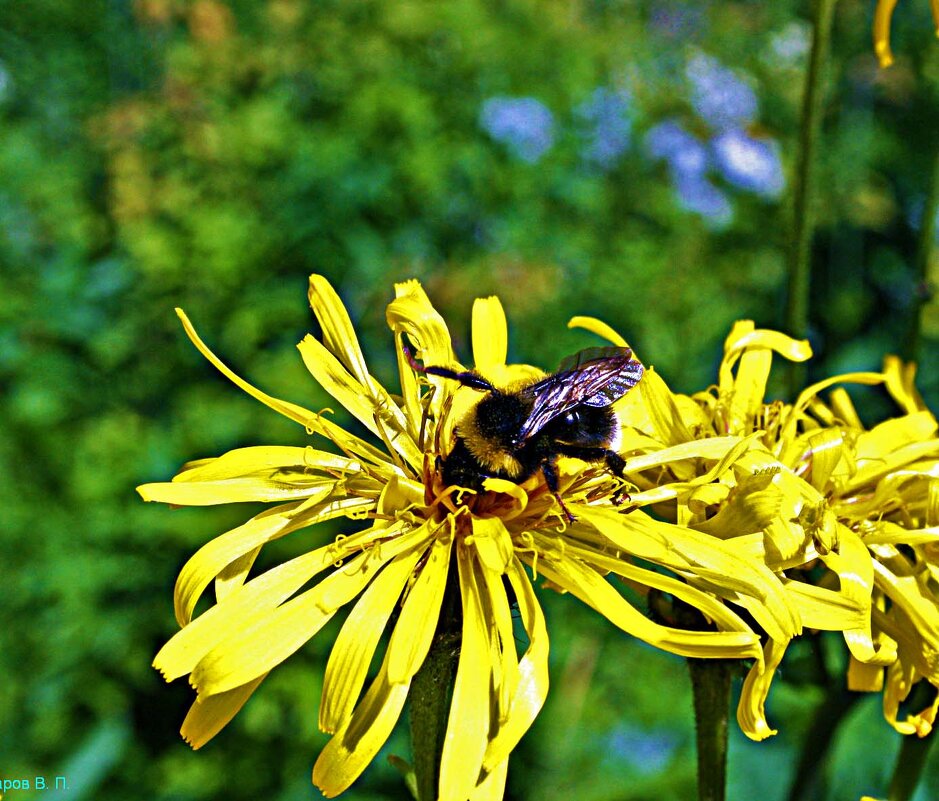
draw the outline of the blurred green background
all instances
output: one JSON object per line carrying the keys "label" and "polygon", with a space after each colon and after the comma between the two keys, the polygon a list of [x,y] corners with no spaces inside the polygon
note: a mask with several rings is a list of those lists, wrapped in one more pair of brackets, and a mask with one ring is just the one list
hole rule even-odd
{"label": "blurred green background", "polygon": [[[66,776],[68,793],[12,791],[8,798],[298,800],[317,796],[308,774],[324,738],[315,727],[321,676],[335,626],[274,672],[241,714],[203,752],[193,753],[176,734],[192,696],[184,681],[167,687],[148,665],[173,630],[171,590],[180,566],[202,543],[253,514],[250,508],[175,510],[140,502],[135,485],[169,478],[182,462],[245,444],[305,443],[305,432],[226,384],[187,342],[171,309],[184,306],[205,339],[239,372],[270,393],[318,410],[330,401],[306,374],[294,346],[314,325],[305,300],[308,273],[325,273],[347,302],[375,374],[394,387],[393,351],[383,315],[395,281],[417,276],[450,324],[458,352],[468,360],[471,299],[497,292],[510,316],[510,357],[550,369],[561,356],[596,341],[564,327],[569,316],[589,313],[611,322],[678,391],[697,391],[715,381],[721,341],[736,318],[783,328],[792,180],[810,25],[809,3],[576,0],[36,0],[0,6],[0,558],[0,779]],[[926,0],[903,0],[894,19],[895,67],[879,72],[869,43],[873,2],[841,0],[837,10],[820,157],[811,300],[812,379],[848,369],[877,369],[884,354],[904,350],[916,301],[928,292],[912,268],[939,136],[939,55]],[[543,592],[552,640],[552,687],[546,708],[513,757],[508,799],[689,799],[695,786],[690,695],[684,663],[629,640],[573,599]],[[815,650],[794,646],[769,701],[779,736],[758,746],[732,733],[730,799],[783,801],[821,699]],[[872,696],[855,704],[809,798],[842,799],[883,792],[899,742]],[[384,755],[409,752],[403,729],[346,797],[401,800],[407,795]],[[919,386],[933,409],[939,408],[939,307],[924,306]],[[333,535],[339,528],[298,534],[271,547],[263,567]],[[893,411],[880,392],[854,393],[868,421]],[[939,798],[936,755],[917,799]],[[836,637],[822,655],[835,669],[843,657]]]}

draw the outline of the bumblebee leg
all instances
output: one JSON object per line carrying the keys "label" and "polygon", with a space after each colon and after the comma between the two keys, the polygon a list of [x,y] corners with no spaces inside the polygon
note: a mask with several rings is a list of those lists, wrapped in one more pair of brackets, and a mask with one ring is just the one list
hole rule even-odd
{"label": "bumblebee leg", "polygon": [[[564,444],[558,447],[558,452],[564,455],[594,463],[604,461],[609,471],[618,478],[622,478],[626,462],[621,456],[611,449],[597,448]],[[629,494],[622,490],[617,490],[613,496],[613,502],[618,505],[630,500]]]}
{"label": "bumblebee leg", "polygon": [[[605,460],[608,468],[613,475],[619,478],[623,478],[623,473],[626,463],[624,459],[617,453],[609,449],[604,452]],[[614,504],[619,505],[632,501],[628,492],[621,488],[614,493],[612,500]]]}
{"label": "bumblebee leg", "polygon": [[576,519],[569,510],[563,501],[559,493],[559,483],[556,462],[551,459],[544,459],[541,464],[541,469],[544,476],[547,487],[557,501],[563,512],[570,523],[574,523]]}

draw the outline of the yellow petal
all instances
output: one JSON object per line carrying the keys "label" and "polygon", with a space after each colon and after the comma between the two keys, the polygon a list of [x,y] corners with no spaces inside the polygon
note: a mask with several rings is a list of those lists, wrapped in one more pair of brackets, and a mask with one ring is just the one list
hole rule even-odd
{"label": "yellow petal", "polygon": [[367,546],[371,541],[388,533],[393,533],[394,529],[382,528],[368,530],[299,556],[260,575],[246,584],[188,624],[164,645],[154,660],[154,665],[169,681],[190,672],[202,657],[226,637],[239,631],[244,621],[254,616],[264,617],[285,599],[292,595],[314,576],[339,560]]}
{"label": "yellow petal", "polygon": [[391,683],[402,684],[409,683],[423,662],[429,650],[437,624],[445,589],[452,545],[450,539],[436,538],[402,606],[401,613],[390,638],[386,656],[388,679]]}
{"label": "yellow petal", "polygon": [[384,744],[397,722],[409,691],[409,684],[389,683],[385,663],[378,675],[348,721],[325,746],[315,763],[312,776],[313,783],[329,798],[335,797],[347,789],[366,768]]}
{"label": "yellow petal", "polygon": [[518,666],[519,678],[509,706],[509,715],[493,737],[486,750],[482,767],[489,773],[496,772],[529,728],[542,707],[548,692],[548,637],[543,614],[528,577],[521,563],[516,557],[509,567],[507,574],[517,602],[523,626],[528,636],[529,645]]}
{"label": "yellow petal", "polygon": [[765,716],[765,703],[774,674],[783,657],[788,643],[768,640],[763,651],[763,659],[753,665],[744,681],[737,709],[737,719],[743,733],[752,740],[761,741],[775,734],[777,730],[770,728]]}
{"label": "yellow petal", "polygon": [[624,347],[628,347],[626,340],[607,324],[599,319],[587,316],[574,316],[568,323],[568,328],[580,328],[585,329],[595,334],[617,346]]}
{"label": "yellow petal", "polygon": [[508,767],[508,759],[505,759],[490,773],[485,778],[473,791],[469,797],[469,801],[503,801]]}
{"label": "yellow petal", "polygon": [[364,384],[358,381],[326,347],[308,334],[298,345],[303,361],[316,381],[374,434],[381,437],[416,470],[422,465],[423,456],[408,431],[407,421],[404,413],[381,386],[368,375]]}
{"label": "yellow petal", "polygon": [[350,716],[364,685],[372,658],[380,638],[423,551],[416,549],[393,559],[371,583],[353,607],[333,645],[324,675],[319,717],[319,726],[322,731],[332,733]]}
{"label": "yellow petal", "polygon": [[758,636],[751,631],[712,632],[683,630],[657,624],[638,611],[603,578],[574,559],[554,561],[543,555],[538,564],[540,573],[594,609],[624,631],[658,648],[684,656],[704,658],[763,658]]}
{"label": "yellow petal", "polygon": [[[449,332],[445,322],[432,305],[423,289],[415,279],[395,285],[395,300],[388,305],[386,312],[387,323],[396,335],[396,341],[400,347],[402,335],[406,334],[408,338],[418,351],[417,357],[427,366],[451,366],[455,361]],[[436,390],[428,403],[432,419],[439,422],[445,398],[449,393],[447,385],[453,381],[433,375],[425,377]]]}
{"label": "yellow petal", "polygon": [[237,713],[266,676],[266,674],[245,685],[211,697],[198,697],[191,707],[182,725],[180,733],[185,741],[194,749],[199,749],[219,732]]}
{"label": "yellow petal", "polygon": [[494,725],[503,726],[509,717],[512,699],[517,689],[519,677],[518,656],[515,646],[512,615],[502,576],[504,571],[495,571],[482,566],[480,572],[483,582],[479,587],[485,595],[486,605],[490,618],[489,633],[490,663],[492,667],[492,689],[496,700]]}
{"label": "yellow petal", "polygon": [[374,460],[376,455],[380,461],[388,458],[372,446],[347,432],[327,419],[295,404],[275,398],[266,394],[239,377],[210,350],[197,334],[189,319],[181,309],[177,308],[176,312],[181,320],[187,335],[200,352],[224,375],[244,391],[269,407],[304,426],[308,432],[320,434],[336,442],[341,442],[346,449],[358,455],[365,455]]}
{"label": "yellow petal", "polygon": [[666,446],[688,442],[694,439],[687,427],[669,389],[652,367],[646,369],[638,386],[638,390],[653,427],[652,435]]}
{"label": "yellow petal", "polygon": [[505,364],[507,355],[507,326],[504,310],[497,296],[491,296],[487,298],[479,298],[475,300],[472,313],[472,343],[474,362],[476,369],[484,372],[488,369]]}
{"label": "yellow petal", "polygon": [[890,27],[892,15],[898,0],[878,0],[874,13],[873,36],[874,47],[881,69],[891,66],[894,60],[890,46]]}
{"label": "yellow petal", "polygon": [[483,616],[483,603],[473,558],[473,551],[458,545],[456,551],[463,612],[462,639],[446,733],[441,753],[438,801],[465,801],[477,784],[487,743],[490,720],[489,688],[491,669],[489,665],[487,626]]}
{"label": "yellow petal", "polygon": [[852,691],[859,692],[881,692],[884,686],[884,667],[880,665],[874,665],[862,663],[851,655],[849,659],[847,674],[847,688]]}
{"label": "yellow petal", "polygon": [[[906,413],[912,413],[927,408],[915,387],[916,364],[912,363],[905,363],[896,356],[887,356],[884,360],[885,385],[888,392]],[[933,0],[934,8],[939,7],[939,0]]]}
{"label": "yellow petal", "polygon": [[225,533],[205,544],[187,561],[177,578],[174,594],[174,601],[177,620],[181,627],[189,623],[194,609],[205,588],[229,565],[267,542],[316,523],[369,509],[375,502],[367,498],[329,499],[319,502],[314,498],[304,503],[284,505],[266,510],[240,526]]}
{"label": "yellow petal", "polygon": [[473,533],[466,540],[466,544],[475,547],[480,563],[488,569],[500,575],[504,573],[513,556],[513,547],[511,536],[506,528],[502,518],[497,517],[487,518],[479,518],[473,517],[472,522]]}
{"label": "yellow petal", "polygon": [[340,298],[325,277],[314,274],[310,276],[308,298],[312,309],[322,329],[323,343],[328,350],[341,361],[360,384],[367,385],[370,378],[363,354],[359,345],[354,327]]}

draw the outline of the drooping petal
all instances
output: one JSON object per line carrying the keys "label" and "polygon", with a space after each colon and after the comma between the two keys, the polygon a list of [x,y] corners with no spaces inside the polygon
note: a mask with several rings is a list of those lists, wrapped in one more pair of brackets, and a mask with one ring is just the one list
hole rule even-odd
{"label": "drooping petal", "polygon": [[418,574],[405,599],[397,622],[390,638],[385,660],[387,665],[388,681],[398,684],[409,683],[422,664],[429,650],[436,628],[445,591],[452,547],[451,540],[439,537],[434,542]]}
{"label": "drooping petal", "polygon": [[227,692],[208,697],[197,696],[185,718],[180,731],[184,740],[195,750],[200,748],[217,734],[238,712],[265,678],[265,674],[243,686],[235,688]]}
{"label": "drooping petal", "polygon": [[312,781],[327,797],[332,798],[346,790],[362,773],[388,738],[399,718],[408,694],[409,683],[393,683],[388,680],[385,663],[352,715],[327,744],[317,759],[313,769]]}
{"label": "drooping petal", "polygon": [[463,622],[460,652],[447,727],[440,758],[439,801],[465,801],[476,786],[482,766],[490,723],[488,639],[483,603],[472,549],[462,547],[458,544],[456,549],[463,613]]}
{"label": "drooping petal", "polygon": [[881,68],[892,66],[894,60],[890,45],[890,30],[892,15],[898,0],[877,0],[874,14],[873,37],[874,49]]}
{"label": "drooping petal", "polygon": [[483,769],[490,774],[495,773],[529,728],[539,712],[546,698],[549,686],[548,667],[548,637],[543,614],[528,577],[519,559],[515,558],[506,573],[516,598],[523,626],[528,636],[529,645],[518,666],[518,681],[510,702],[508,717],[498,729],[488,745],[483,761]]}
{"label": "drooping petal", "polygon": [[242,623],[224,639],[216,637],[217,643],[192,670],[190,681],[202,694],[211,695],[241,685],[269,670],[292,654],[321,629],[340,608],[357,595],[374,577],[382,566],[399,554],[411,548],[420,547],[427,538],[423,531],[404,534],[349,561],[347,565],[333,572],[317,585],[276,608],[249,612]]}
{"label": "drooping petal", "polygon": [[240,526],[215,538],[202,547],[187,561],[177,578],[174,594],[174,601],[177,619],[181,627],[190,622],[193,610],[207,585],[234,562],[267,542],[316,523],[366,510],[375,506],[371,499],[352,497],[319,501],[315,498],[303,503],[287,504],[264,511]]}
{"label": "drooping petal", "polygon": [[475,368],[484,372],[492,367],[505,365],[507,355],[507,326],[504,310],[496,295],[485,298],[479,298],[474,301],[472,316],[472,345]]}
{"label": "drooping petal", "polygon": [[761,741],[775,734],[777,730],[770,728],[765,716],[765,703],[773,677],[785,653],[788,642],[780,642],[770,639],[763,648],[763,659],[752,666],[744,681],[737,709],[737,719],[743,733],[752,740]]}
{"label": "drooping petal", "polygon": [[412,572],[423,551],[415,549],[393,559],[368,586],[354,606],[335,641],[325,670],[319,716],[319,727],[323,732],[334,733],[350,715],[365,683],[369,667],[380,638]]}
{"label": "drooping petal", "polygon": [[225,638],[239,631],[243,622],[252,618],[262,619],[281,602],[292,595],[314,576],[339,560],[366,547],[380,537],[392,534],[396,529],[383,527],[370,529],[299,556],[260,575],[247,583],[188,624],[164,645],[154,660],[154,666],[162,672],[168,681],[190,672],[201,658]]}
{"label": "drooping petal", "polygon": [[684,656],[704,658],[763,658],[758,636],[750,630],[736,631],[695,631],[678,629],[653,622],[636,609],[603,578],[574,559],[553,560],[543,555],[538,563],[540,573],[594,609],[624,631],[658,648]]}

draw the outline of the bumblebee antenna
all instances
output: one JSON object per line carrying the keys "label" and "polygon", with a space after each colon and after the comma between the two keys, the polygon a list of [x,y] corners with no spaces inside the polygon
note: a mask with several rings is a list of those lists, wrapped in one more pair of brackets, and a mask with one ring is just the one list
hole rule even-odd
{"label": "bumblebee antenna", "polygon": [[489,382],[477,374],[470,371],[458,372],[445,367],[420,365],[416,360],[413,353],[407,344],[402,344],[402,349],[406,359],[411,368],[418,372],[429,375],[433,375],[458,381],[462,385],[481,391],[498,393],[497,389]]}

